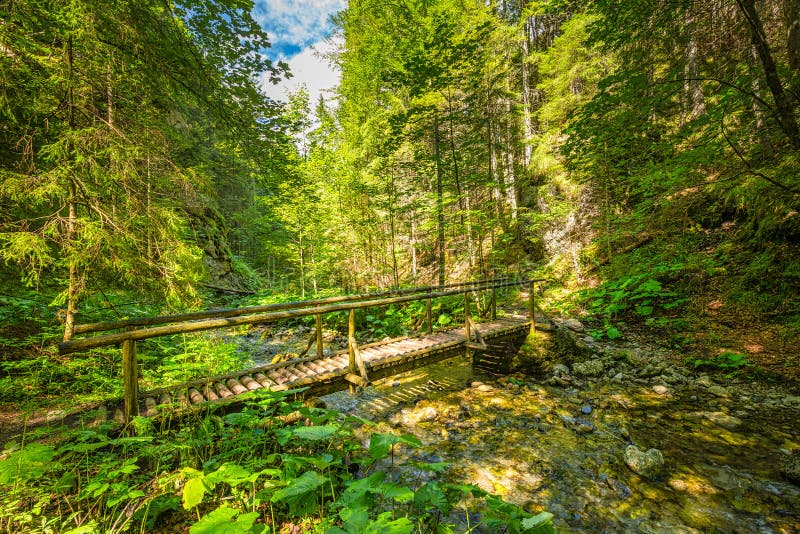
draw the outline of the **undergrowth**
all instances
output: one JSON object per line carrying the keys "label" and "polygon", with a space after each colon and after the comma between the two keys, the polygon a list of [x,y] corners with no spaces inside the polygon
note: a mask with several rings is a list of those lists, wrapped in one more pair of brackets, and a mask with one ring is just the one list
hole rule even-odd
{"label": "undergrowth", "polygon": [[111,426],[78,429],[44,442],[29,436],[26,444],[9,443],[0,457],[0,530],[8,532],[63,533],[178,531],[187,526],[192,534],[213,533],[319,532],[328,534],[437,532],[472,531],[482,527],[492,532],[529,533],[555,532],[549,513],[531,514],[473,485],[456,484],[441,480],[449,465],[419,461],[407,453],[422,445],[415,436],[372,433],[366,448],[355,437],[353,428],[370,423],[329,410],[307,407],[292,399],[297,391],[277,392],[254,392],[242,410],[224,415],[211,412],[178,425],[156,428],[150,420],[138,417],[122,434]]}

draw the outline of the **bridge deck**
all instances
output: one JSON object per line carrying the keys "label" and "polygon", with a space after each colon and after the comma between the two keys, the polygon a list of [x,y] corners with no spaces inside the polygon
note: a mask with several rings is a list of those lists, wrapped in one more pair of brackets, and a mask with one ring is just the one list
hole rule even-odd
{"label": "bridge deck", "polygon": [[[348,354],[346,349],[327,356],[303,358],[241,371],[226,375],[202,379],[162,389],[141,393],[140,414],[147,416],[157,416],[163,408],[176,406],[185,407],[211,402],[235,400],[236,396],[259,389],[283,390],[302,387],[310,387],[309,394],[323,394],[347,388],[349,384],[344,377],[350,372]],[[360,352],[371,380],[382,378],[455,355],[465,348],[464,328],[454,328],[416,337],[409,337],[389,340],[362,346]],[[485,340],[525,331],[529,326],[529,320],[521,316],[514,316],[474,325]],[[115,420],[123,416],[119,408],[114,415]]]}

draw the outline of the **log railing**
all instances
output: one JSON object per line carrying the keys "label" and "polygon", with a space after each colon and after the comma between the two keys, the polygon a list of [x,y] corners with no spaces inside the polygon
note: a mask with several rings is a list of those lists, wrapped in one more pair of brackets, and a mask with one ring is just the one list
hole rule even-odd
{"label": "log railing", "polygon": [[[535,300],[535,283],[544,279],[516,280],[501,278],[365,294],[331,297],[320,299],[237,308],[211,310],[174,315],[130,319],[100,323],[76,325],[74,334],[83,334],[123,330],[115,333],[106,333],[90,337],[70,339],[57,345],[61,355],[107,346],[121,344],[122,352],[124,395],[123,410],[126,422],[138,413],[138,370],[136,341],[175,334],[195,332],[246,325],[271,323],[282,320],[315,316],[315,329],[304,354],[316,342],[316,357],[323,357],[322,315],[344,311],[348,312],[348,337],[349,371],[345,378],[351,385],[351,391],[357,386],[364,387],[369,384],[366,367],[361,357],[355,334],[355,310],[421,300],[426,300],[426,332],[433,332],[431,299],[464,294],[465,338],[467,350],[480,347],[483,342],[472,321],[470,310],[470,294],[485,291],[491,292],[489,310],[492,318],[496,318],[496,290],[520,286],[528,288],[531,331],[535,330],[534,314]],[[472,344],[470,335],[473,330],[480,345]]]}

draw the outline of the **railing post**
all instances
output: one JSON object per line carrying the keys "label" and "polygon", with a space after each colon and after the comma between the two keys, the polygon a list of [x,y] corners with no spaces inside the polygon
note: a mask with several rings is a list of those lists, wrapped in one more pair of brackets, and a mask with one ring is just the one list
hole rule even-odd
{"label": "railing post", "polygon": [[496,293],[496,289],[495,285],[494,276],[492,280],[491,297],[490,301],[491,315],[491,319],[494,320],[497,318]]}
{"label": "railing post", "polygon": [[[355,375],[356,371],[355,346],[354,348],[355,338],[355,310],[351,308],[349,311],[348,326],[348,344],[349,366],[349,372]],[[351,383],[349,387],[350,393],[355,393],[355,386]]]}
{"label": "railing post", "polygon": [[124,396],[124,403],[123,410],[126,423],[130,422],[133,417],[139,415],[138,406],[138,370],[136,348],[136,341],[128,339],[122,342],[123,370]]}
{"label": "railing post", "polygon": [[322,315],[317,313],[316,318],[316,355],[321,358],[323,355],[323,348]]}
{"label": "railing post", "polygon": [[431,298],[426,298],[426,330],[428,334],[432,334],[432,309]]}
{"label": "railing post", "polygon": [[470,319],[470,305],[469,292],[464,292],[464,302],[465,324],[465,336],[466,342],[469,342],[471,338]]}
{"label": "railing post", "polygon": [[535,319],[535,282],[530,282],[529,287],[529,302],[530,324],[530,333],[534,334],[536,330]]}

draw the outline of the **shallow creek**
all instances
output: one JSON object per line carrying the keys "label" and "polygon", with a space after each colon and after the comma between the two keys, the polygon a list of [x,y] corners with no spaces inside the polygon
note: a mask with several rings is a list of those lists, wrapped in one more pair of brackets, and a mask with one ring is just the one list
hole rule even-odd
{"label": "shallow creek", "polygon": [[[411,453],[415,458],[452,463],[444,476],[452,482],[473,483],[533,512],[545,509],[553,513],[559,532],[734,532],[783,533],[800,532],[800,488],[782,479],[778,468],[789,450],[800,448],[800,409],[781,405],[777,395],[751,390],[747,384],[727,388],[728,393],[722,395],[692,380],[667,388],[655,388],[642,380],[615,381],[602,377],[560,387],[520,375],[499,380],[473,373],[469,360],[461,357],[379,382],[356,396],[343,392],[323,397],[329,407],[374,421],[376,426],[362,428],[365,442],[371,432],[410,432],[422,440],[424,447]],[[623,461],[624,450],[632,443],[644,451],[654,446],[664,454],[664,473],[650,480],[635,474]]]}

